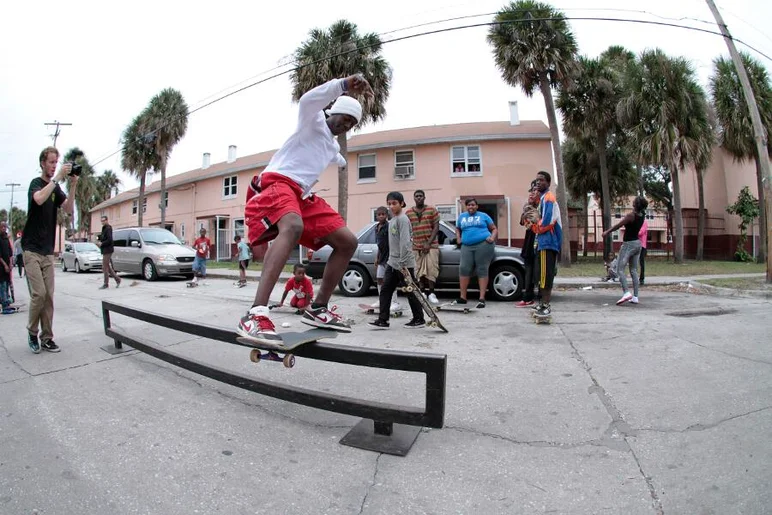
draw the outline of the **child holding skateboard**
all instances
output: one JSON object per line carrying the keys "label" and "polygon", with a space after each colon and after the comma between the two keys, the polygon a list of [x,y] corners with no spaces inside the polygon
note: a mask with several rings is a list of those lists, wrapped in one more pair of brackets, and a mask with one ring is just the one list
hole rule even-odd
{"label": "child holding skateboard", "polygon": [[531,229],[533,225],[537,224],[539,220],[538,208],[540,195],[536,187],[535,181],[533,181],[530,187],[528,199],[523,208],[520,223],[526,230],[521,256],[525,264],[525,275],[522,299],[514,305],[517,307],[526,307],[533,306],[536,298],[534,292],[535,287],[536,253],[536,235]]}
{"label": "child holding skateboard", "polygon": [[290,302],[290,306],[294,307],[300,313],[312,304],[313,296],[313,286],[311,281],[305,274],[306,270],[304,264],[298,263],[293,266],[293,277],[288,280],[281,299],[279,303],[279,307],[283,306],[287,296],[291,290],[295,294]]}
{"label": "child holding skateboard", "polygon": [[246,271],[248,267],[251,254],[249,247],[238,234],[234,237],[234,241],[236,244],[236,254],[238,257],[240,278],[237,284],[239,288],[246,286]]}
{"label": "child holding skateboard", "polygon": [[[389,256],[386,266],[383,285],[379,294],[380,302],[379,315],[377,319],[369,323],[373,328],[384,329],[389,328],[390,306],[393,294],[404,279],[402,270],[406,270],[416,283],[414,271],[415,267],[415,257],[412,250],[412,227],[408,217],[404,214],[403,209],[406,205],[402,194],[398,192],[390,192],[387,196],[387,204],[393,216],[388,223],[388,230]],[[425,326],[425,321],[421,305],[414,295],[409,295],[408,299],[413,318],[404,326],[410,328],[419,328]]]}
{"label": "child holding skateboard", "polygon": [[[376,234],[377,251],[375,261],[377,285],[379,294],[382,289],[389,255],[389,245],[388,216],[389,210],[386,206],[381,206],[376,209],[376,219],[378,223],[375,230]],[[401,308],[397,300],[396,289],[393,294],[390,308],[391,312],[398,312]],[[369,307],[379,310],[380,304],[380,299]]]}
{"label": "child holding skateboard", "polygon": [[304,93],[298,101],[299,109],[296,129],[276,153],[263,171],[250,182],[245,210],[245,218],[252,247],[273,240],[264,258],[264,267],[252,307],[239,321],[237,331],[241,336],[258,344],[281,344],[282,340],[270,318],[268,304],[270,295],[291,252],[300,244],[315,251],[328,244],[334,249],[328,261],[317,296],[304,312],[301,322],[312,326],[346,332],[351,332],[351,325],[327,307],[330,296],[342,277],[358,245],[356,237],[347,227],[342,217],[312,190],[321,175],[330,164],[345,166],[346,160],[341,154],[337,137],[345,134],[362,120],[362,105],[353,97],[362,95],[368,99],[374,98],[372,88],[362,75],[353,75],[347,78],[331,80]]}

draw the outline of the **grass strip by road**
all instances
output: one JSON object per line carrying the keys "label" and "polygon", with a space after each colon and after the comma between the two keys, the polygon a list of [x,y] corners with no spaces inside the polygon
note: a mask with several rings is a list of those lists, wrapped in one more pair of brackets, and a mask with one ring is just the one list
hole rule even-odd
{"label": "grass strip by road", "polygon": [[[671,260],[658,257],[646,258],[645,267],[646,277],[665,276],[678,276],[735,274],[764,273],[766,269],[764,263],[745,263],[733,261],[686,261],[682,264],[676,264]],[[605,277],[605,268],[601,259],[579,257],[579,261],[568,268],[560,268],[559,277]]]}

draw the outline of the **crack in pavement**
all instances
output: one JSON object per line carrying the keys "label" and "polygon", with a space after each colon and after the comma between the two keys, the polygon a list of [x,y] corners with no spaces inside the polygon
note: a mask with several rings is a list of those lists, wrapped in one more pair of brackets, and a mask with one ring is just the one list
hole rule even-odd
{"label": "crack in pavement", "polygon": [[443,429],[456,431],[499,440],[518,445],[522,445],[539,448],[573,449],[588,446],[605,447],[617,451],[628,452],[627,447],[620,448],[620,446],[610,442],[608,438],[603,438],[588,440],[577,442],[559,442],[540,440],[519,440],[515,438],[465,427],[445,425]]}
{"label": "crack in pavement", "polygon": [[713,348],[707,346],[690,340],[679,335],[673,335],[669,332],[669,336],[674,336],[679,339],[683,341],[699,347],[705,350],[725,355],[734,358],[761,364],[772,365],[772,362],[761,359],[756,359]]}
{"label": "crack in pavement", "polygon": [[20,370],[28,376],[34,375],[28,371],[19,363],[14,360],[9,351],[2,337],[0,337],[0,347],[2,347],[6,354],[9,360]]}
{"label": "crack in pavement", "polygon": [[629,436],[635,436],[635,432],[626,421],[606,390],[602,387],[597,379],[593,374],[591,366],[580,352],[571,339],[559,325],[558,327],[571,347],[573,356],[585,370],[593,384],[588,391],[596,394],[612,419],[612,421],[604,434],[609,441],[616,442],[621,447],[630,452],[649,491],[653,507],[657,515],[664,515],[664,510],[651,477],[644,471],[643,466],[628,439]]}
{"label": "crack in pavement", "polygon": [[702,431],[714,428],[724,423],[758,413],[772,409],[772,406],[767,406],[761,408],[749,411],[748,412],[730,416],[712,423],[704,424],[694,424],[682,429],[672,429],[666,428],[646,427],[637,429],[637,431],[664,433],[682,433]]}
{"label": "crack in pavement", "polygon": [[364,511],[367,500],[370,494],[376,483],[376,479],[379,471],[379,462],[384,453],[379,453],[376,457],[374,467],[374,469],[370,484],[367,488],[360,507],[359,514],[361,515]]}
{"label": "crack in pavement", "polygon": [[[241,404],[250,408],[256,409],[264,413],[279,417],[296,422],[309,427],[315,427],[327,429],[351,429],[351,425],[322,424],[316,423],[273,410],[261,405],[252,403],[236,396],[219,390],[215,388],[209,390],[223,397]],[[185,369],[179,370],[162,365],[164,364],[142,359],[142,363],[150,365],[173,374],[180,378],[193,383],[202,388],[208,387],[194,378],[184,374],[184,372],[190,372]],[[261,395],[254,392],[250,392],[256,395]],[[217,384],[227,384],[221,382]]]}

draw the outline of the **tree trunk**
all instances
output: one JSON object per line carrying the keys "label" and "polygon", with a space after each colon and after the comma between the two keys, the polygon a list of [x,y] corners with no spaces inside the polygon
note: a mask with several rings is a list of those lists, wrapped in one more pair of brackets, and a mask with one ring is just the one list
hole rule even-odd
{"label": "tree trunk", "polygon": [[[166,211],[166,204],[165,200],[166,188],[166,174],[167,156],[163,149],[156,147],[156,153],[161,157],[160,168],[161,177],[160,204],[160,227],[165,229]],[[158,137],[157,141],[161,139]]]}
{"label": "tree trunk", "polygon": [[766,194],[764,190],[763,172],[762,172],[760,160],[755,158],[758,196],[760,213],[759,218],[759,231],[760,239],[758,249],[758,262],[766,262],[767,241],[768,235],[767,230],[768,220],[766,214],[765,198]]}
{"label": "tree trunk", "polygon": [[138,208],[138,220],[137,224],[139,228],[143,226],[143,201],[145,196],[146,176],[146,172],[143,172],[140,177],[140,185],[137,210]]}
{"label": "tree trunk", "polygon": [[[603,230],[607,230],[612,227],[611,220],[611,203],[609,177],[606,155],[606,134],[598,134],[596,143],[600,169],[601,185]],[[603,257],[604,261],[609,261],[609,255],[612,250],[613,243],[611,233],[603,239],[603,249],[604,247]]]}
{"label": "tree trunk", "polygon": [[696,261],[702,261],[704,257],[704,238],[706,215],[705,211],[704,188],[704,170],[696,169],[698,192],[698,201],[699,207],[698,214],[697,237],[697,242]]}
{"label": "tree trunk", "polygon": [[674,228],[673,234],[674,248],[674,263],[679,264],[683,263],[684,257],[683,222],[681,202],[679,170],[676,164],[671,166],[671,177],[673,192],[673,198],[674,212],[673,216]]}
{"label": "tree trunk", "polygon": [[585,193],[584,198],[583,208],[584,214],[584,223],[583,246],[583,257],[588,257],[588,242],[589,220],[589,197]]}
{"label": "tree trunk", "polygon": [[555,110],[554,102],[546,73],[542,73],[540,77],[540,88],[544,99],[551,136],[553,155],[555,161],[557,186],[557,199],[560,211],[562,229],[561,262],[561,266],[566,267],[571,267],[570,236],[570,222],[568,217],[567,194],[566,184],[564,175],[559,130]]}
{"label": "tree trunk", "polygon": [[640,166],[636,165],[635,167],[638,175],[638,188],[639,196],[644,197],[645,197],[645,188],[644,183],[643,168]]}
{"label": "tree trunk", "polygon": [[[348,165],[338,168],[338,211],[343,220],[347,221],[348,189]],[[339,135],[337,137],[340,148],[340,154],[348,161],[347,139],[345,133]]]}

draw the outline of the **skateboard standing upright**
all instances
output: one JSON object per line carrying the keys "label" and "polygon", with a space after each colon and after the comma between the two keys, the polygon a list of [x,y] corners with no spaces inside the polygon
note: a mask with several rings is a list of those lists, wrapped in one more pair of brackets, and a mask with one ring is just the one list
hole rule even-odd
{"label": "skateboard standing upright", "polygon": [[425,313],[429,316],[430,320],[427,324],[431,327],[440,329],[445,332],[449,332],[442,324],[433,308],[422,294],[420,290],[413,280],[412,277],[407,269],[403,269],[402,273],[404,280],[406,286],[403,289],[406,293],[414,295],[421,305]]}
{"label": "skateboard standing upright", "polygon": [[[333,330],[315,328],[300,332],[284,332],[279,334],[282,338],[282,344],[268,344],[256,341],[250,338],[240,336],[236,338],[236,344],[252,348],[250,355],[250,360],[256,364],[262,360],[282,362],[286,368],[292,368],[295,363],[295,358],[291,351],[297,347],[323,339],[336,338],[338,333]],[[268,351],[262,354],[261,349]],[[279,355],[283,353],[283,357]]]}

